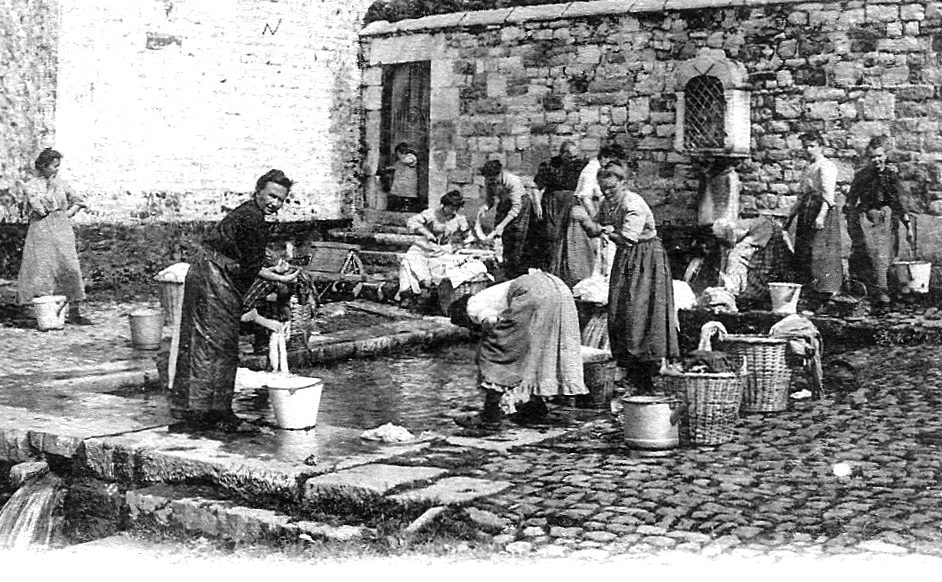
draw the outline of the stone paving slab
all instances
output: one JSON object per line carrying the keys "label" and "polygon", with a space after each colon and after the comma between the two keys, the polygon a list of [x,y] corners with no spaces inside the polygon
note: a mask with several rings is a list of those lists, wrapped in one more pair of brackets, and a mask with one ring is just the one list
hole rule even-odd
{"label": "stone paving slab", "polygon": [[423,448],[428,442],[420,442],[397,445],[380,445],[359,439],[361,431],[323,425],[309,431],[271,431],[256,435],[204,435],[200,437],[170,433],[164,428],[85,441],[83,461],[85,465],[96,477],[111,481],[142,483],[198,481],[214,483],[232,492],[245,495],[273,496],[292,501],[300,500],[304,481],[311,476],[373,462]]}
{"label": "stone paving slab", "polygon": [[383,495],[393,489],[417,482],[431,480],[445,473],[444,469],[402,466],[383,464],[368,464],[310,478],[305,482],[303,497],[306,502],[315,502],[319,497],[343,495],[348,498],[359,497],[368,498],[372,496]]}
{"label": "stone paving slab", "polygon": [[472,437],[456,435],[450,435],[444,438],[448,444],[463,447],[467,447],[501,452],[505,452],[512,448],[530,445],[563,435],[568,431],[562,428],[544,429],[530,429],[510,428],[500,433],[481,437]]}
{"label": "stone paving slab", "polygon": [[432,505],[456,505],[465,503],[481,497],[485,497],[499,493],[513,485],[507,481],[499,481],[461,476],[444,478],[425,488],[403,492],[392,496],[393,500],[403,503],[426,503]]}
{"label": "stone paving slab", "polygon": [[[99,394],[87,394],[81,399],[88,410],[100,410],[105,407],[115,414],[101,415],[76,415],[73,409],[68,416],[59,414],[55,409],[48,412],[39,412],[22,407],[0,406],[0,451],[3,460],[16,461],[30,460],[43,453],[67,457],[74,456],[85,441],[98,436],[144,430],[154,425],[140,422],[149,420],[155,422],[159,415],[148,415],[125,399]],[[129,415],[121,415],[121,411],[127,411]]]}

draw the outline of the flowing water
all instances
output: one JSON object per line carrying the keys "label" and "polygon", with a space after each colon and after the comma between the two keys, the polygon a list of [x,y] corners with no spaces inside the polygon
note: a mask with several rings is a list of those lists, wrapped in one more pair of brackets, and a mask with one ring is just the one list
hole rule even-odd
{"label": "flowing water", "polygon": [[22,550],[49,547],[53,532],[53,522],[52,515],[56,505],[57,494],[62,484],[62,479],[54,474],[47,474],[41,477],[28,481],[13,494],[0,511],[0,549]]}

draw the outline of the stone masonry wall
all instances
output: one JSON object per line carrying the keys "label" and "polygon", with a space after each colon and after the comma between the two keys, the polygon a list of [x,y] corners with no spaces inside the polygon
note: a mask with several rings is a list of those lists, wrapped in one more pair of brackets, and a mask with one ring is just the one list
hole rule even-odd
{"label": "stone masonry wall", "polygon": [[588,2],[440,15],[395,23],[375,22],[360,34],[364,54],[363,87],[368,150],[366,173],[376,172],[382,65],[413,60],[432,60],[430,193],[434,196],[456,186],[476,197],[483,182],[475,171],[488,157],[502,159],[511,170],[531,178],[539,163],[553,154],[562,140],[576,138],[589,155],[606,139],[623,143],[637,168],[636,184],[662,221],[693,223],[696,217],[697,162],[674,151],[675,99],[673,76],[679,65],[705,48],[718,49],[746,67],[751,93],[751,158],[741,166],[742,210],[786,208],[793,202],[801,169],[799,133],[819,129],[828,139],[827,153],[840,167],[839,187],[845,192],[868,138],[885,133],[896,141],[891,160],[898,167],[909,192],[907,203],[911,210],[942,215],[942,138],[939,134],[942,110],[942,1],[845,0],[813,3],[788,1],[751,6],[725,1],[669,0],[665,2]]}
{"label": "stone masonry wall", "polygon": [[57,64],[58,16],[55,0],[0,0],[0,145],[0,222],[18,220],[21,213],[15,193],[15,185],[20,182],[30,169],[41,144],[54,140],[55,77]]}
{"label": "stone masonry wall", "polygon": [[[89,198],[90,212],[79,214],[79,222],[130,224],[144,220],[171,221],[216,220],[254,188],[255,178],[275,166],[297,181],[294,195],[280,216],[281,221],[337,218],[350,214],[360,187],[360,134],[356,122],[358,111],[357,31],[368,2],[329,0],[140,0],[60,0],[59,56],[55,132],[25,130],[30,147],[22,156],[32,160],[40,146],[53,145],[64,154],[62,175]],[[13,3],[22,14],[32,14],[30,7],[51,5],[54,0]],[[30,99],[12,94],[21,107]],[[43,38],[28,44],[42,47]]]}

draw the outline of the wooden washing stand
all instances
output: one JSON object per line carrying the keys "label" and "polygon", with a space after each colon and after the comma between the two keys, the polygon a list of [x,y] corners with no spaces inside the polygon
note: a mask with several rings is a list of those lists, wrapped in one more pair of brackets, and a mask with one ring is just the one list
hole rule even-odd
{"label": "wooden washing stand", "polygon": [[323,290],[318,293],[318,299],[331,288],[336,292],[340,283],[346,281],[356,281],[359,287],[371,278],[366,273],[362,262],[358,254],[362,247],[356,244],[327,242],[311,243],[311,254],[305,269],[312,275],[316,282],[325,284]]}

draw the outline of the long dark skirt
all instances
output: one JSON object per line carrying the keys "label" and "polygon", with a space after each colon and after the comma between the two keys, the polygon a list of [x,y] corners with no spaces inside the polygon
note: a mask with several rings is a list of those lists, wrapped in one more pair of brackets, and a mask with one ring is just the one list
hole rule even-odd
{"label": "long dark skirt", "polygon": [[[527,273],[529,268],[539,267],[539,260],[536,256],[535,250],[539,245],[539,231],[530,197],[526,194],[522,199],[522,206],[520,212],[507,226],[502,234],[503,258],[503,267],[506,279],[510,280]],[[497,224],[503,221],[510,209],[510,202],[498,203],[495,219]]]}
{"label": "long dark skirt", "polygon": [[795,269],[802,283],[814,291],[825,293],[835,293],[841,290],[843,276],[840,223],[838,213],[834,207],[829,208],[826,216],[824,230],[815,230],[814,224],[822,203],[819,196],[808,200],[800,210],[797,219],[795,243]]}
{"label": "long dark skirt", "polygon": [[568,227],[565,231],[564,236],[558,241],[553,251],[548,271],[561,279],[571,288],[581,281],[593,275],[594,261],[594,253],[591,240],[579,222],[570,219]]}
{"label": "long dark skirt", "polygon": [[655,238],[628,247],[619,247],[616,252],[610,282],[608,313],[609,341],[613,355],[620,366],[628,367],[638,362],[658,362],[662,358],[674,358],[680,354],[674,306],[672,277],[667,256],[659,239]]}
{"label": "long dark skirt", "polygon": [[191,266],[185,281],[178,356],[174,381],[170,394],[170,409],[173,416],[180,418],[187,412],[230,412],[239,358],[238,350],[242,297],[233,281],[239,272],[237,263],[202,252]]}

